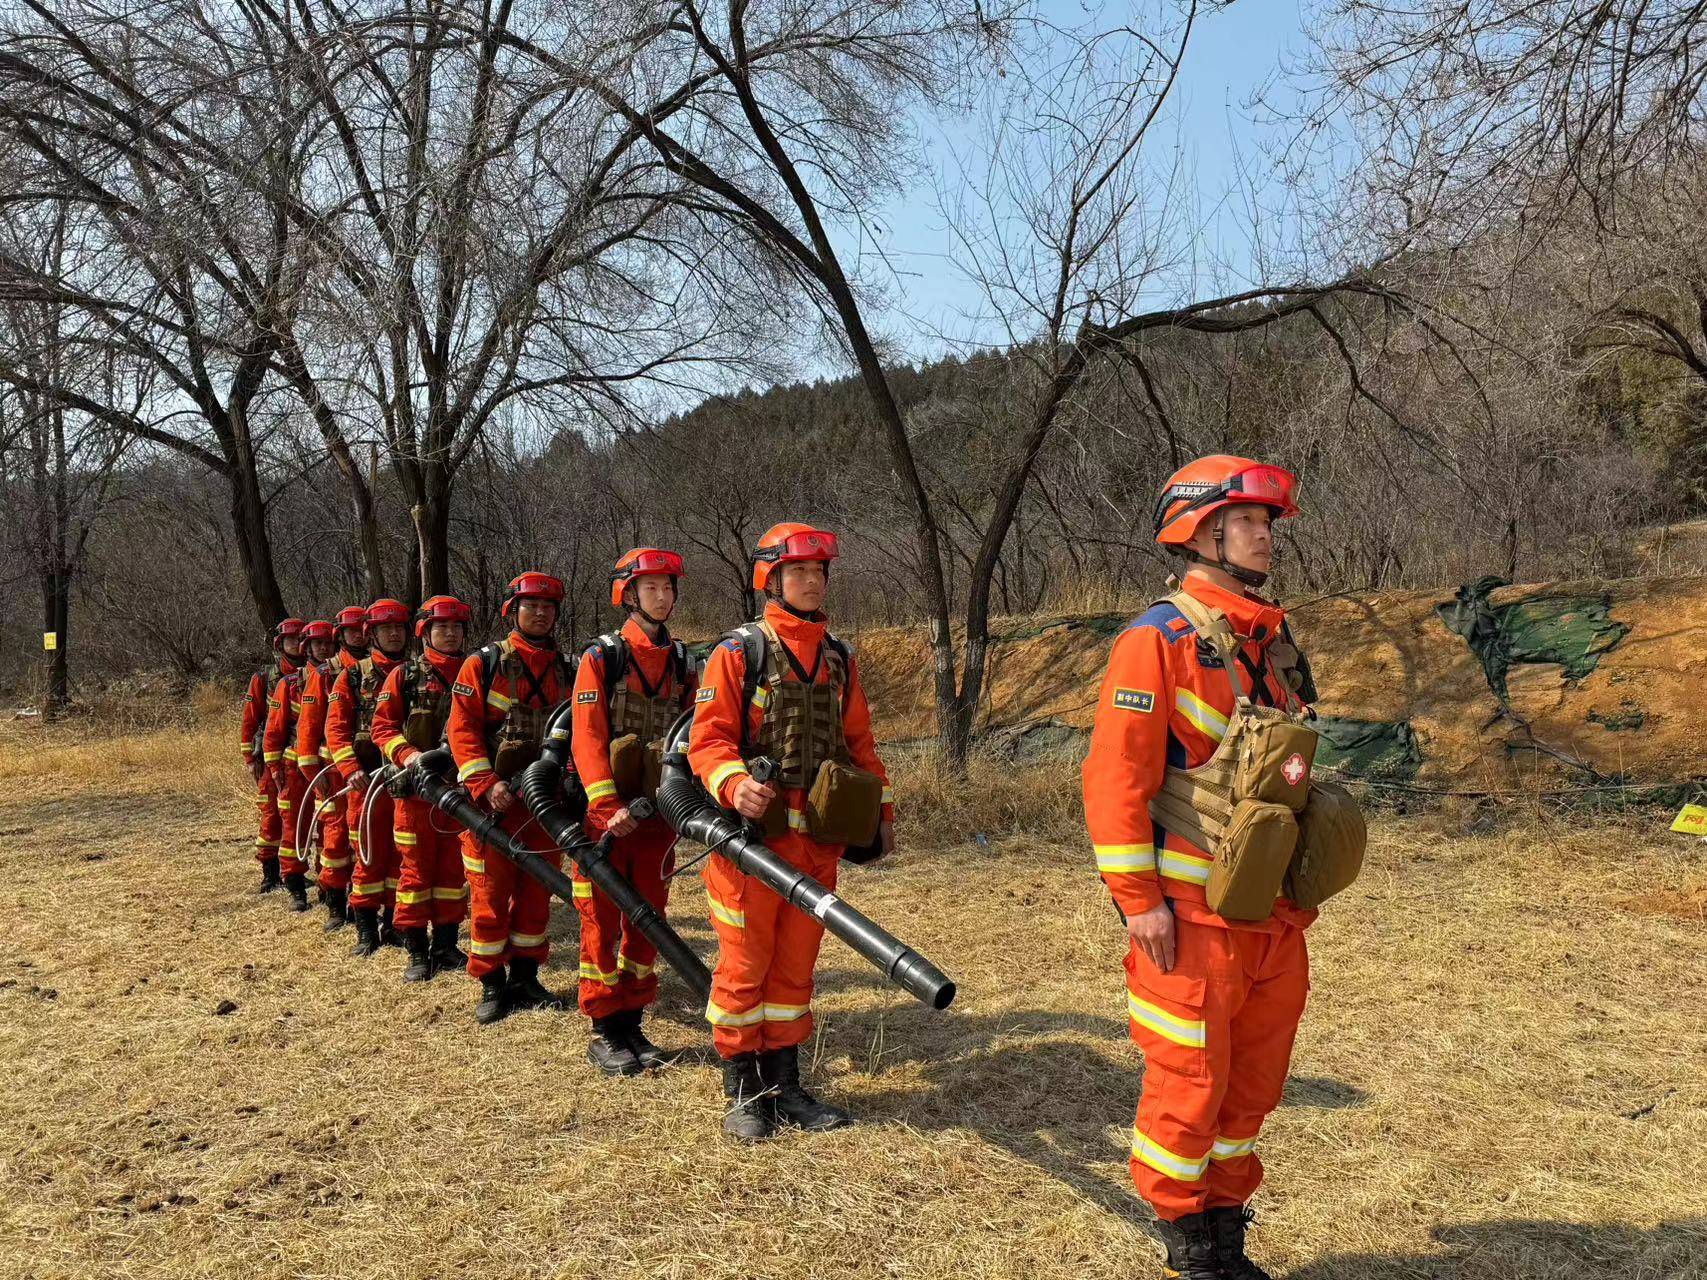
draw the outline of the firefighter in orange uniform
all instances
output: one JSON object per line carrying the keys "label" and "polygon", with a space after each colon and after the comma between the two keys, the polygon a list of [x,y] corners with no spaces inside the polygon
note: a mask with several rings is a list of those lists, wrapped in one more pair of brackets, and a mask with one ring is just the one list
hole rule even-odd
{"label": "firefighter in orange uniform", "polygon": [[[560,579],[531,570],[511,580],[499,614],[513,626],[504,640],[487,645],[464,661],[453,688],[447,735],[460,783],[475,801],[501,817],[502,828],[560,868],[562,855],[532,819],[511,786],[517,775],[540,755],[547,715],[573,691],[573,669],[552,638],[565,589]],[[515,1008],[562,1007],[562,1001],[538,983],[538,970],[548,957],[549,893],[544,887],[465,831],[461,843],[472,899],[468,971],[482,983],[475,1019],[482,1024],[493,1023]]]}
{"label": "firefighter in orange uniform", "polygon": [[[278,859],[283,824],[278,806],[279,794],[276,779],[265,751],[263,739],[273,690],[287,674],[297,669],[302,658],[301,620],[289,617],[276,625],[270,641],[275,655],[270,665],[251,674],[246,690],[240,731],[243,760],[255,780],[259,830],[255,841],[256,859],[263,873],[259,893],[270,893],[283,886]],[[282,762],[282,746],[278,757]]]}
{"label": "firefighter in orange uniform", "polygon": [[[458,827],[449,817],[437,816],[431,803],[408,796],[395,801],[394,839],[400,862],[394,921],[409,958],[402,977],[405,982],[426,981],[437,973],[465,965],[467,958],[457,945],[460,926],[467,913],[467,893]],[[378,696],[371,736],[381,755],[398,769],[440,744],[448,721],[452,688],[462,662],[471,610],[465,603],[449,595],[436,595],[425,601],[416,615],[415,634],[422,644],[419,656],[392,669]]]}
{"label": "firefighter in orange uniform", "polygon": [[302,624],[299,637],[303,647],[299,664],[277,681],[268,702],[268,718],[263,734],[264,756],[275,782],[280,823],[279,865],[293,911],[307,911],[305,864],[297,847],[298,818],[302,811],[305,783],[297,764],[296,744],[306,672],[312,668],[318,652],[321,661],[331,653],[333,629],[329,622],[313,621]]}
{"label": "firefighter in orange uniform", "polygon": [[[318,885],[327,910],[326,932],[342,928],[347,922],[346,897],[351,859],[343,798],[331,799],[338,788],[330,784],[339,776],[325,747],[324,730],[331,685],[338,673],[356,664],[366,652],[364,629],[355,633],[363,639],[358,653],[349,644],[351,607],[340,611],[336,623],[331,625],[336,653],[323,654],[324,645],[310,641],[312,660],[305,666],[296,739],[297,765],[303,778],[303,809],[312,807],[321,834]],[[307,840],[307,818],[298,810],[296,820]],[[365,611],[357,608],[352,611],[365,622]]]}
{"label": "firefighter in orange uniform", "polygon": [[1145,1069],[1129,1164],[1139,1193],[1154,1208],[1168,1253],[1168,1274],[1196,1280],[1260,1280],[1268,1274],[1244,1255],[1248,1203],[1264,1172],[1256,1149],[1263,1120],[1279,1102],[1309,984],[1304,930],[1316,916],[1281,896],[1266,920],[1228,920],[1208,908],[1211,854],[1152,821],[1151,807],[1168,772],[1199,767],[1209,760],[1234,715],[1235,687],[1218,650],[1184,614],[1215,626],[1218,613],[1232,628],[1226,651],[1238,651],[1233,676],[1254,705],[1296,710],[1314,697],[1307,666],[1297,665],[1294,685],[1277,664],[1300,663],[1281,609],[1255,594],[1271,568],[1271,522],[1296,514],[1291,473],[1244,458],[1219,455],[1198,460],[1170,477],[1157,508],[1157,541],[1191,563],[1179,595],[1153,605],[1117,638],[1101,688],[1083,777],[1085,810],[1099,873],[1121,913],[1130,941],[1125,963],[1130,1034],[1144,1052]]}
{"label": "firefighter in orange uniform", "polygon": [[[712,652],[701,679],[689,746],[690,765],[717,801],[751,821],[767,821],[767,844],[784,859],[832,889],[847,845],[822,842],[811,835],[805,794],[826,761],[853,765],[881,788],[877,842],[859,860],[893,850],[892,796],[875,746],[866,699],[848,648],[829,633],[821,607],[837,545],[836,535],[798,523],[782,523],[766,532],[755,551],[752,583],[766,597],[762,619],[725,637]],[[724,1089],[732,1104],[725,1117],[725,1131],[743,1141],[769,1137],[784,1123],[816,1132],[850,1123],[848,1113],[815,1099],[800,1083],[797,1046],[811,1036],[813,973],[824,928],[769,889],[714,855],[703,872],[720,949],[706,1013],[724,1069]],[[777,782],[761,783],[750,775],[749,760],[771,757],[781,766]]]}
{"label": "firefighter in orange uniform", "polygon": [[[659,814],[637,819],[628,806],[637,799],[652,800],[656,784],[646,758],[681,712],[691,707],[696,681],[684,644],[671,638],[666,625],[676,603],[684,564],[676,552],[648,547],[631,550],[618,560],[611,581],[611,604],[629,613],[621,632],[602,636],[584,651],[576,676],[572,745],[575,767],[588,799],[587,828],[592,837],[615,836],[610,862],[663,916],[669,895],[666,871],[676,842],[675,833]],[[588,1059],[608,1075],[632,1075],[671,1061],[640,1028],[644,1011],[657,997],[656,950],[591,882],[576,873],[575,892],[581,923],[579,1007],[593,1022]]]}
{"label": "firefighter in orange uniform", "polygon": [[382,945],[396,945],[397,939],[391,920],[399,867],[393,835],[392,799],[386,789],[369,785],[382,762],[371,728],[380,690],[389,674],[407,656],[409,609],[398,600],[387,598],[374,601],[366,610],[369,655],[338,675],[332,685],[326,724],[326,740],[333,762],[348,785],[346,813],[354,859],[348,898],[358,937],[351,955],[369,957]]}

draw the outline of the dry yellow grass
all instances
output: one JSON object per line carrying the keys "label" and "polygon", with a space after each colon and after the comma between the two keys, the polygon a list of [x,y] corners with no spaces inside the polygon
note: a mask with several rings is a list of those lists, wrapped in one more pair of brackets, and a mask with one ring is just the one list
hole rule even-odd
{"label": "dry yellow grass", "polygon": [[[222,722],[104,744],[84,729],[0,726],[0,893],[9,929],[0,974],[0,1276],[54,1277],[1145,1277],[1158,1276],[1121,1152],[1141,1067],[1120,1020],[1119,931],[1074,834],[1006,836],[1072,809],[1070,769],[1011,777],[985,764],[945,827],[987,830],[991,846],[928,840],[917,819],[940,780],[914,790],[909,851],[890,868],[846,872],[846,893],[961,980],[960,1001],[936,1015],[890,989],[838,943],[826,944],[815,1073],[825,1092],[865,1118],[854,1130],[740,1151],[721,1140],[715,1075],[693,1066],[641,1081],[608,1082],[584,1063],[585,1030],[575,1015],[524,1015],[478,1030],[466,979],[403,988],[397,952],[357,963],[309,917],[252,894],[251,807]],[[1268,1123],[1256,1253],[1278,1272],[1315,1280],[1707,1276],[1706,925],[1617,905],[1707,885],[1703,847],[1636,825],[1579,828],[1549,820],[1495,836],[1457,837],[1382,819],[1364,881],[1311,932],[1317,975],[1286,1104]],[[704,1025],[667,975],[657,1038],[671,1045],[705,1046]],[[676,915],[690,941],[710,954],[698,886],[679,883]],[[574,925],[559,913],[552,977],[567,987]]]}

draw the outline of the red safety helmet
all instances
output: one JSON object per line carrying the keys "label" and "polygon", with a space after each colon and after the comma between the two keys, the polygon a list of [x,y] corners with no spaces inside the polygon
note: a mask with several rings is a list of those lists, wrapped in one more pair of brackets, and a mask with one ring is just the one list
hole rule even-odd
{"label": "red safety helmet", "polygon": [[1212,455],[1187,464],[1168,478],[1154,511],[1155,538],[1159,544],[1177,546],[1188,544],[1206,517],[1235,503],[1258,504],[1270,507],[1276,519],[1294,516],[1299,512],[1295,502],[1296,478],[1283,468],[1232,455]]}
{"label": "red safety helmet", "polygon": [[301,620],[293,617],[281,620],[275,627],[271,639],[272,647],[282,652],[283,640],[289,637],[301,637],[305,623]]}
{"label": "red safety helmet", "polygon": [[302,625],[300,635],[305,642],[316,640],[334,640],[336,634],[334,624],[327,620],[313,620]]}
{"label": "red safety helmet", "polygon": [[679,587],[679,579],[684,573],[683,558],[676,552],[650,547],[643,547],[626,552],[616,563],[611,579],[611,603],[613,607],[622,607],[625,586],[638,576],[662,574],[670,576],[673,586]]}
{"label": "red safety helmet", "polygon": [[357,605],[343,607],[336,615],[336,627],[340,632],[347,628],[365,629],[367,622],[367,612],[364,607]]}
{"label": "red safety helmet", "polygon": [[472,614],[470,607],[455,597],[448,595],[436,595],[424,601],[415,616],[415,635],[424,640],[431,625],[436,622],[460,622],[466,626],[471,620]]}
{"label": "red safety helmet", "polygon": [[803,523],[785,522],[774,525],[761,537],[753,554],[752,587],[763,591],[774,567],[786,562],[818,561],[827,564],[839,555],[839,546],[836,534]]}
{"label": "red safety helmet", "polygon": [[565,596],[564,584],[560,579],[538,571],[526,571],[513,578],[509,584],[500,609],[500,617],[508,618],[515,603],[519,600],[529,598],[546,600],[560,606]]}
{"label": "red safety helmet", "polygon": [[370,627],[392,623],[407,623],[410,619],[410,610],[401,601],[391,598],[380,598],[369,605],[365,611],[366,624]]}

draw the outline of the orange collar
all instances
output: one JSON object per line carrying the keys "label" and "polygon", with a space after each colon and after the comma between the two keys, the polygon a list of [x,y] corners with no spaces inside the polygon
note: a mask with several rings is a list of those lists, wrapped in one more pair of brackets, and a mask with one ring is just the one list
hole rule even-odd
{"label": "orange collar", "polygon": [[508,641],[513,649],[532,663],[543,661],[555,652],[556,645],[549,637],[542,641],[537,641],[527,636],[518,629],[513,629],[508,636]]}
{"label": "orange collar", "polygon": [[422,653],[432,670],[447,684],[454,683],[456,675],[466,655],[460,654],[443,654],[429,646],[423,646]]}
{"label": "orange collar", "polygon": [[803,618],[793,613],[775,601],[767,600],[765,608],[764,617],[780,638],[789,643],[792,647],[810,652],[822,643],[827,628],[828,618],[821,610],[813,618]]}
{"label": "orange collar", "polygon": [[667,628],[663,628],[662,642],[654,642],[647,633],[645,627],[631,615],[627,620],[621,630],[621,636],[633,652],[664,652],[671,648],[673,642]]}
{"label": "orange collar", "polygon": [[1279,634],[1285,620],[1285,612],[1281,607],[1258,597],[1230,592],[1197,574],[1188,574],[1181,586],[1196,600],[1218,610],[1226,616],[1235,633],[1263,648]]}

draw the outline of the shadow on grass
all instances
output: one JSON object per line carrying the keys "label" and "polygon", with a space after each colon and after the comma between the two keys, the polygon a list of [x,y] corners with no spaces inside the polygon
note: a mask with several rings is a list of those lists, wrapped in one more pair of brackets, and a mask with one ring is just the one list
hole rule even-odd
{"label": "shadow on grass", "polygon": [[[1113,1213],[1142,1224],[1150,1218],[1127,1181],[1125,1148],[1143,1072],[1141,1056],[1113,1019],[1042,1009],[1016,1010],[987,1015],[936,1014],[919,1006],[834,1015],[826,1039],[853,1057],[856,1071],[865,1065],[876,1080],[902,1064],[915,1064],[930,1088],[861,1093],[855,1109],[872,1120],[888,1119],[920,1129],[959,1129],[974,1132]],[[1329,1108],[1356,1106],[1368,1097],[1361,1088],[1332,1079],[1299,1078],[1289,1081],[1283,1106]]]}
{"label": "shadow on grass", "polygon": [[1289,1272],[1289,1280],[1575,1280],[1579,1277],[1628,1277],[1632,1280],[1702,1280],[1707,1277],[1707,1219],[1690,1218],[1651,1227],[1530,1220],[1504,1220],[1438,1227],[1431,1233],[1443,1252],[1427,1254],[1387,1253],[1328,1254]]}

